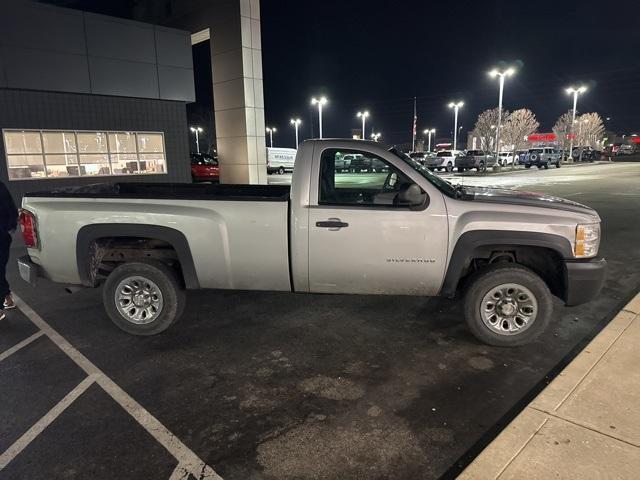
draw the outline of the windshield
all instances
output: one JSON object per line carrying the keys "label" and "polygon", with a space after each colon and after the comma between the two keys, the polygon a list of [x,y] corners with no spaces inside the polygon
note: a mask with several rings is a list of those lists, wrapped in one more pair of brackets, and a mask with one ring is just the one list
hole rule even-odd
{"label": "windshield", "polygon": [[532,149],[528,151],[531,153],[543,153],[543,149]]}
{"label": "windshield", "polygon": [[399,151],[394,147],[388,150],[422,176],[443,193],[450,197],[457,198],[457,190],[453,185],[434,174],[425,167],[411,158],[407,155]]}

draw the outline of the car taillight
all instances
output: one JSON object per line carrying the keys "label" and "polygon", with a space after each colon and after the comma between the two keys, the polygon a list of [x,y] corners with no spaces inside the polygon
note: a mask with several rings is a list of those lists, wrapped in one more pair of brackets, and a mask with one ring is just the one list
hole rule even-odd
{"label": "car taillight", "polygon": [[36,219],[33,213],[25,209],[21,209],[19,215],[19,220],[21,228],[23,239],[25,244],[27,248],[38,248],[38,237],[37,230]]}

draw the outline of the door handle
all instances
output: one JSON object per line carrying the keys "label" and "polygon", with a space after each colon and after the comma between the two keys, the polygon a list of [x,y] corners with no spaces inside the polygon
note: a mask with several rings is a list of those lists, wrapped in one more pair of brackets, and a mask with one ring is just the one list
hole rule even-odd
{"label": "door handle", "polygon": [[342,228],[346,228],[350,225],[348,223],[344,222],[337,218],[331,218],[325,221],[320,221],[316,222],[316,226],[322,228],[328,228],[333,231],[336,231]]}

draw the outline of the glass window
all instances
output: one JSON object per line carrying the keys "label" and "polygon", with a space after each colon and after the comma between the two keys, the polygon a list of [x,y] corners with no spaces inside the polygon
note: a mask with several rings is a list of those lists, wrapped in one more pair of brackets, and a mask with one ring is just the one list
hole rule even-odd
{"label": "glass window", "polygon": [[39,178],[60,178],[84,176],[98,176],[142,174],[163,174],[167,172],[163,132],[58,131],[50,130],[3,130],[9,180],[17,180]]}
{"label": "glass window", "polygon": [[[381,206],[404,206],[398,203],[397,195],[403,187],[413,183],[408,177],[379,157],[366,152],[346,152],[335,149],[327,149],[322,153],[320,170],[319,203],[328,205]],[[344,165],[345,160],[350,162],[349,166]]]}
{"label": "glass window", "polygon": [[15,131],[11,132],[4,132],[5,149],[7,154],[25,154],[42,153],[42,145],[39,131]]}
{"label": "glass window", "polygon": [[67,155],[61,154],[61,155],[56,154],[56,155],[45,155],[47,178],[68,177],[79,176],[78,157],[75,155]]}
{"label": "glass window", "polygon": [[109,134],[109,149],[111,153],[120,153],[135,154],[137,153],[136,146],[136,138],[134,132],[113,132]]}
{"label": "glass window", "polygon": [[165,163],[163,154],[140,154],[140,173],[152,174],[159,173],[165,173]]}
{"label": "glass window", "polygon": [[160,153],[164,152],[164,148],[163,135],[156,133],[137,133],[138,145],[138,153]]}
{"label": "glass window", "polygon": [[45,153],[77,153],[75,134],[74,132],[42,132],[42,139]]}
{"label": "glass window", "polygon": [[108,151],[106,134],[103,132],[93,132],[83,133],[78,132],[77,134],[79,153],[107,153]]}

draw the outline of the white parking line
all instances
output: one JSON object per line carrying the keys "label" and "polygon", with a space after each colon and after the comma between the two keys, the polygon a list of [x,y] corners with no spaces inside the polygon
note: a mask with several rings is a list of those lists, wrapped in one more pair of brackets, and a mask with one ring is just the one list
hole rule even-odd
{"label": "white parking line", "polygon": [[70,392],[47,413],[5,451],[0,457],[0,471],[2,470],[48,426],[77,398],[95,381],[94,375],[87,377]]}
{"label": "white parking line", "polygon": [[45,333],[41,330],[28,337],[17,344],[0,354],[0,362],[4,360],[14,353],[18,351],[32,342],[44,334]]}
{"label": "white parking line", "polygon": [[18,308],[38,327],[64,352],[98,384],[118,403],[157,441],[177,459],[179,467],[190,473],[198,480],[223,480],[210,466],[205,463],[179,439],[148,411],[137,402],[103,372],[56,331],[22,300],[14,294],[14,300]]}

